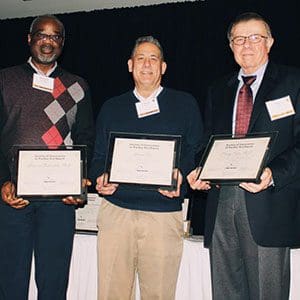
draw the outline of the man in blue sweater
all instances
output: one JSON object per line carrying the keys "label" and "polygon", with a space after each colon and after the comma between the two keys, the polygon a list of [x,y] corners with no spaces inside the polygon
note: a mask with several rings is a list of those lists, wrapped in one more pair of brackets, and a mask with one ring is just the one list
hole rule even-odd
{"label": "man in blue sweater", "polygon": [[[189,94],[162,87],[161,79],[167,68],[160,43],[151,36],[138,38],[128,62],[128,70],[132,73],[135,85],[134,90],[113,98],[104,103],[97,120],[97,132],[95,148],[90,175],[96,182],[96,189],[105,198],[100,207],[98,227],[99,227],[98,244],[99,248],[99,282],[98,299],[130,299],[134,295],[135,279],[138,273],[142,299],[155,299],[172,300],[175,296],[176,285],[182,250],[182,236],[183,230],[181,206],[185,191],[182,179],[193,167],[194,157],[199,147],[202,134],[202,123],[197,101]],[[105,161],[107,154],[109,135],[111,131],[147,134],[181,135],[180,174],[176,191],[156,190],[143,190],[136,188],[127,189],[121,184],[105,183]]]}

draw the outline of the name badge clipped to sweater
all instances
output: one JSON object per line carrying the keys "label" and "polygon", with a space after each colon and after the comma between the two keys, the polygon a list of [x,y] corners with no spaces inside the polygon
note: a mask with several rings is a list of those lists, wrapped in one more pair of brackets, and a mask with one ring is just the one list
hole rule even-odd
{"label": "name badge clipped to sweater", "polygon": [[155,98],[148,101],[139,102],[135,103],[137,112],[138,118],[141,118],[160,113],[160,111],[157,99]]}
{"label": "name badge clipped to sweater", "polygon": [[290,116],[295,114],[295,111],[290,97],[289,95],[284,97],[274,100],[267,101],[266,104],[269,115],[272,121]]}
{"label": "name badge clipped to sweater", "polygon": [[48,92],[52,93],[54,88],[54,78],[49,77],[34,73],[33,76],[33,81],[32,86],[33,88]]}

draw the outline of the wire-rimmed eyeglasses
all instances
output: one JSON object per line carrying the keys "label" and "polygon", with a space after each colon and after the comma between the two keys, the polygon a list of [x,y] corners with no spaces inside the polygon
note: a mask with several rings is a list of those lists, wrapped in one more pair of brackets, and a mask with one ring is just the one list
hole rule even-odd
{"label": "wire-rimmed eyeglasses", "polygon": [[252,34],[248,36],[237,36],[231,39],[231,42],[235,45],[244,45],[247,39],[250,43],[254,44],[258,43],[262,41],[262,39],[266,39],[269,37],[258,34]]}

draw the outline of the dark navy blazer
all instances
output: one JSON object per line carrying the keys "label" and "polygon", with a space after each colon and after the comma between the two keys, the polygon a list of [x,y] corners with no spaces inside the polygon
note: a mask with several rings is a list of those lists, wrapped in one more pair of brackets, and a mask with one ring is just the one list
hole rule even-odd
{"label": "dark navy blazer", "polygon": [[[254,194],[245,191],[248,217],[253,237],[257,244],[262,246],[279,247],[295,247],[300,246],[300,69],[279,65],[269,62],[262,81],[256,96],[248,132],[251,133],[271,131],[278,131],[278,136],[271,150],[267,166],[271,168],[275,185],[264,191]],[[238,84],[237,73],[217,81],[209,88],[205,116],[206,140],[212,134],[232,134],[232,119],[234,102]],[[294,115],[271,121],[265,102],[271,100],[275,100],[286,96],[290,97],[296,113]],[[219,189],[214,187],[209,191],[206,214],[205,239],[205,245],[209,247],[214,226],[218,203]]]}

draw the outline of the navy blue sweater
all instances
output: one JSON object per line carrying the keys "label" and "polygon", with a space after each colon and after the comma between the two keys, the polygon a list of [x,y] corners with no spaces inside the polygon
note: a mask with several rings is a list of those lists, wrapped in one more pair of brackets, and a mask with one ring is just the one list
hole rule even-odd
{"label": "navy blue sweater", "polygon": [[[197,102],[190,94],[170,89],[164,88],[158,97],[158,102],[160,109],[160,113],[142,118],[138,119],[135,104],[138,100],[131,91],[116,97],[110,99],[104,103],[97,119],[95,149],[90,171],[90,176],[94,182],[104,171],[108,144],[109,134],[111,131],[156,134],[181,135],[182,139],[181,144],[180,166],[179,167],[184,177],[195,167],[195,153],[197,153],[203,133],[202,121]],[[106,199],[114,204],[124,208],[148,211],[155,211],[164,212],[181,210],[181,203],[185,192],[184,185],[183,185],[180,197],[171,199],[161,195],[158,191],[152,190],[142,190],[135,188],[126,188],[120,184],[116,192],[110,196],[106,196]]]}

